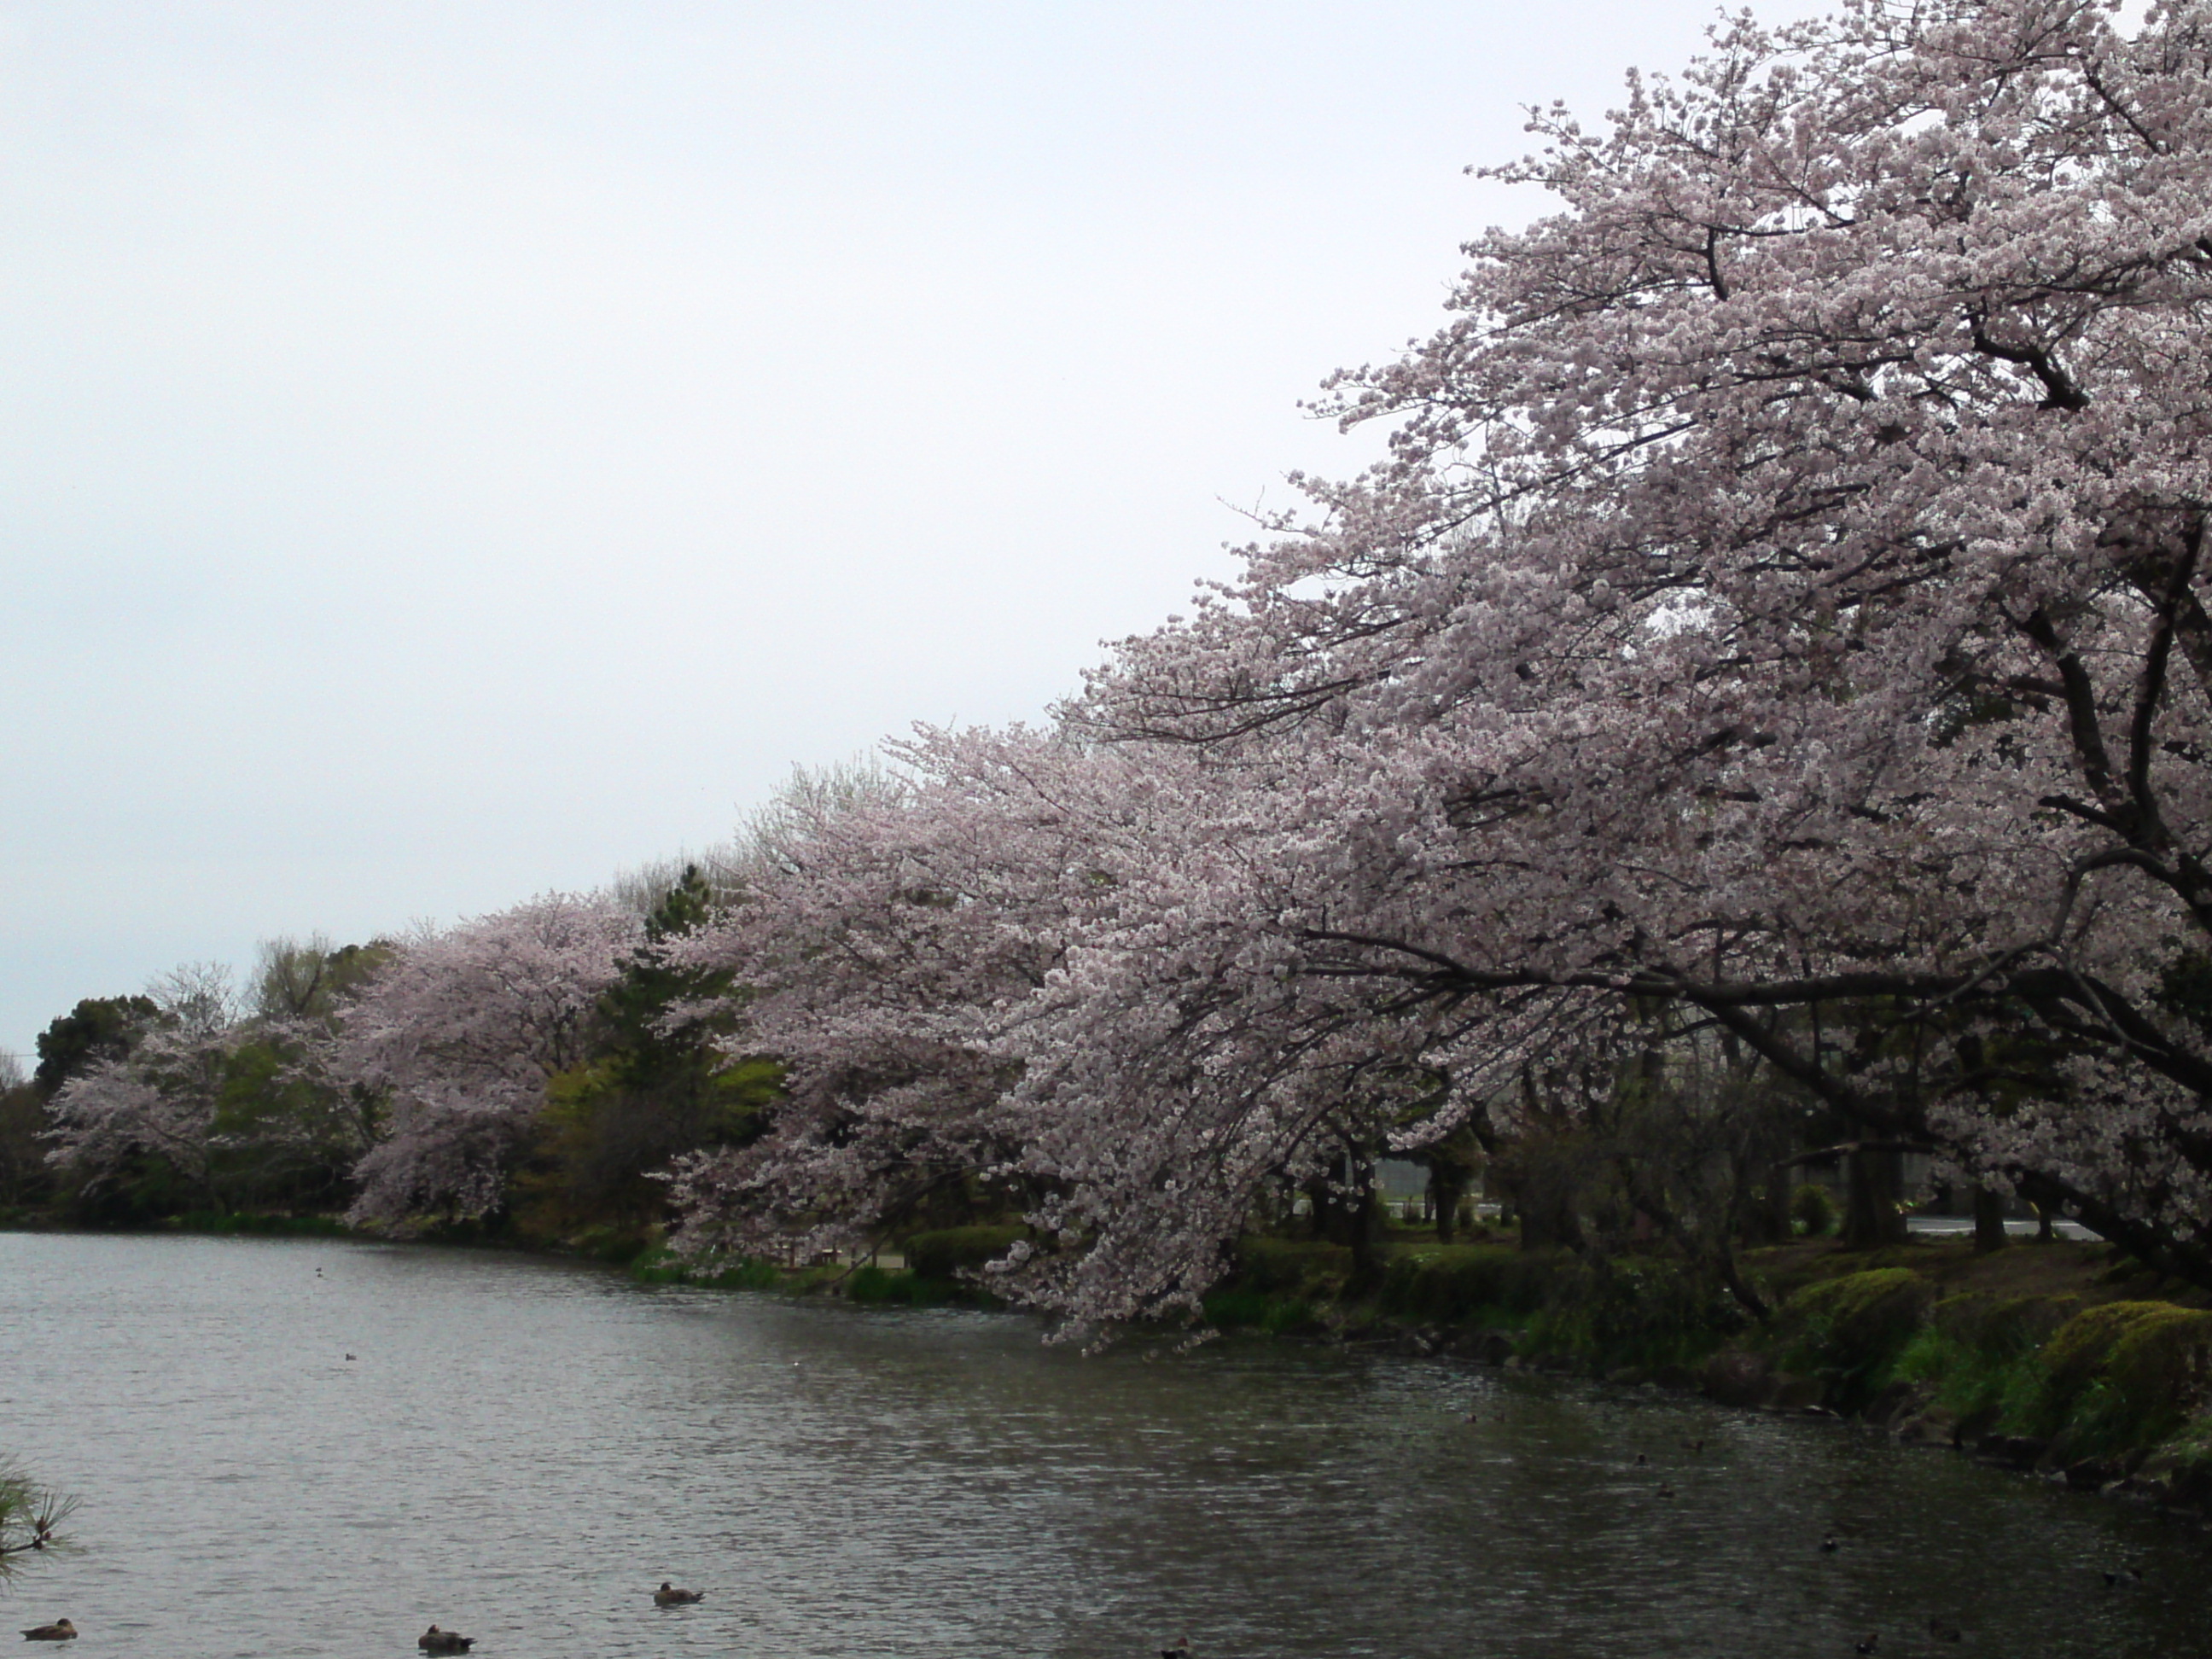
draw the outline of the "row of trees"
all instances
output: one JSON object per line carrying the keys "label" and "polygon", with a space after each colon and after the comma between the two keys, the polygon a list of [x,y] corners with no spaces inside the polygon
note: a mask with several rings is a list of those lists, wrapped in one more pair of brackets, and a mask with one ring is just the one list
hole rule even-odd
{"label": "row of trees", "polygon": [[59,1174],[70,1212],[82,1220],[125,1223],[182,1213],[270,1209],[347,1215],[365,1224],[520,1218],[550,1235],[605,1224],[636,1232],[659,1215],[662,1191],[645,1176],[678,1153],[742,1137],[775,1081],[772,1063],[726,1060],[710,1046],[730,1017],[708,1012],[671,1029],[662,1017],[681,1001],[720,990],[713,975],[664,965],[660,941],[703,915],[705,884],[692,872],[658,888],[648,908],[611,896],[550,896],[493,915],[364,946],[283,940],[264,945],[251,996],[240,997],[222,969],[194,965],[164,977],[143,996],[85,1000],[40,1036],[38,1073],[9,1092],[10,1199],[33,1195],[33,1156]]}
{"label": "row of trees", "polygon": [[[1486,1160],[1537,1237],[1597,1249],[1613,1234],[1668,1237],[1757,1309],[1732,1250],[1765,1226],[1807,1138],[1850,1150],[1864,1224],[1879,1227],[1884,1159],[1915,1146],[1966,1178],[2074,1214],[2162,1269],[2212,1285],[2212,629],[2202,567],[2212,466],[2212,9],[2164,5],[2126,36],[2100,0],[1853,0],[1838,17],[1777,30],[1735,20],[1679,81],[1638,80],[1601,131],[1540,111],[1540,153],[1498,174],[1551,192],[1557,211],[1472,243],[1445,329],[1397,361],[1334,379],[1334,415],[1394,423],[1389,459],[1350,483],[1318,482],[1189,617],[1120,644],[1046,728],[919,732],[886,771],[803,781],[650,922],[613,899],[550,899],[395,946],[314,1038],[267,1037],[356,1140],[358,1213],[476,1212],[512,1200],[550,1156],[650,1207],[653,1165],[692,1246],[863,1243],[947,1207],[1005,1206],[1032,1224],[997,1272],[1005,1292],[1091,1323],[1192,1306],[1249,1222],[1303,1192],[1327,1216],[1384,1148],[1427,1155],[1447,1182]],[[202,1026],[172,997],[155,1036],[53,1097],[66,1157],[100,1157],[103,1111],[150,1123],[146,1090],[220,1114]]]}
{"label": "row of trees", "polygon": [[2202,562],[2212,479],[2212,10],[2158,5],[2131,37],[2088,0],[1857,0],[1838,17],[1778,30],[1735,20],[1680,81],[1637,81],[1601,131],[1539,111],[1542,152],[1498,173],[1551,192],[1557,212],[1471,244],[1447,328],[1396,362],[1336,377],[1335,414],[1395,423],[1389,460],[1349,484],[1322,483],[1189,617],[1121,644],[1048,731],[926,734],[903,750],[904,784],[817,812],[696,951],[758,992],[747,1019],[792,1067],[792,1095],[759,1144],[684,1164],[677,1193],[696,1236],[883,1225],[930,1182],[1000,1182],[1034,1220],[1038,1244],[1006,1264],[1007,1289],[1083,1318],[1118,1318],[1192,1300],[1257,1203],[1375,1148],[1478,1144],[1498,1156],[1529,1218],[1567,1242],[1601,1207],[1643,1218],[1716,1263],[1814,1113],[1862,1165],[1869,1209],[1887,1153],[1926,1148],[1957,1174],[2070,1212],[2160,1267],[2212,1285],[2212,629]]}

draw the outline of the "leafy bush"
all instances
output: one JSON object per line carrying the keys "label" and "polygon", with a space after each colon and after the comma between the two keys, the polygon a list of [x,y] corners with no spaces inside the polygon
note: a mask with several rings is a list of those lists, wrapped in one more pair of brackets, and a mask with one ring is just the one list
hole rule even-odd
{"label": "leafy bush", "polygon": [[1936,1383],[1935,1402],[1954,1414],[1969,1430],[1999,1424],[2012,1429],[2024,1427],[2044,1382],[2041,1346],[2079,1306],[2077,1297],[1997,1297],[1966,1293],[1936,1303],[1926,1323],[1904,1347],[1892,1370],[1896,1379]]}
{"label": "leafy bush", "polygon": [[878,1305],[931,1306],[952,1299],[956,1287],[937,1279],[924,1278],[911,1273],[893,1272],[872,1263],[855,1269],[845,1281],[845,1292],[849,1300],[860,1304]]}
{"label": "leafy bush", "polygon": [[1891,1377],[1899,1359],[1918,1333],[1935,1294],[1929,1282],[1905,1268],[1886,1268],[1851,1274],[1807,1287],[1790,1297],[1784,1310],[1790,1332],[1784,1360],[1787,1368],[1816,1376],[1826,1384],[1830,1402],[1843,1410],[1856,1410]]}
{"label": "leafy bush", "polygon": [[2092,1455],[2128,1446],[2153,1444],[2179,1431],[2212,1392],[2212,1313],[2155,1302],[2117,1302],[2084,1310],[2061,1328],[2043,1349],[2041,1385],[2028,1413],[2030,1431],[2062,1441],[2070,1453]]}
{"label": "leafy bush", "polygon": [[1796,1187],[1791,1196],[1790,1208],[1792,1220],[1801,1232],[1808,1237],[1825,1237],[1833,1229],[1835,1219],[1833,1202],[1826,1188],[1816,1183],[1806,1182]]}
{"label": "leafy bush", "polygon": [[1225,1330],[1249,1328],[1277,1335],[1315,1324],[1317,1316],[1312,1305],[1301,1296],[1280,1296],[1251,1289],[1231,1288],[1212,1291],[1203,1299],[1202,1316],[1206,1323]]}
{"label": "leafy bush", "polygon": [[909,1269],[919,1278],[948,1281],[957,1280],[964,1272],[975,1270],[1004,1255],[1015,1243],[1027,1236],[1027,1229],[1019,1225],[975,1226],[952,1228],[914,1234],[904,1242],[903,1251]]}
{"label": "leafy bush", "polygon": [[1231,1282],[1237,1288],[1292,1296],[1324,1295],[1341,1286],[1351,1272],[1352,1253],[1348,1247],[1316,1240],[1292,1240],[1254,1236],[1243,1238],[1237,1243]]}
{"label": "leafy bush", "polygon": [[1528,1327],[1533,1347],[1571,1352],[1603,1369],[1627,1366],[1648,1368],[1690,1364],[1705,1358],[1723,1340],[1743,1328],[1744,1316],[1717,1284],[1704,1273],[1674,1262],[1620,1260],[1600,1267],[1560,1264],[1552,1273],[1547,1302]]}
{"label": "leafy bush", "polygon": [[1501,1322],[1500,1316],[1516,1318],[1532,1314],[1546,1303],[1547,1285],[1558,1275],[1558,1263],[1549,1257],[1528,1255],[1510,1245],[1437,1246],[1401,1254],[1389,1265],[1379,1292],[1379,1308],[1387,1315],[1429,1322]]}

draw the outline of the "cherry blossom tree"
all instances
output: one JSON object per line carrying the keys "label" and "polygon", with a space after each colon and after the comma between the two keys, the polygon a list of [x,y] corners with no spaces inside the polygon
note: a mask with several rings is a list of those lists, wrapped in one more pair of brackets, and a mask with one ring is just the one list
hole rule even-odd
{"label": "cherry blossom tree", "polygon": [[[1548,191],[1559,210],[1472,243],[1446,329],[1397,362],[1338,376],[1330,404],[1343,420],[1395,422],[1389,459],[1348,484],[1303,481],[1313,503],[1183,620],[1121,646],[1049,738],[938,739],[906,796],[823,819],[732,933],[727,960],[761,990],[754,1036],[792,1049],[797,1116],[749,1162],[694,1167],[682,1194],[697,1218],[881,1217],[890,1171],[915,1164],[1019,1172],[1041,1239],[1002,1275],[1010,1289],[1091,1321],[1193,1304],[1266,1183],[1312,1176],[1348,1140],[1513,1134],[1557,1108],[1560,1055],[1599,1053],[1656,1009],[1664,1040],[1634,1060],[1685,1078],[1720,1053],[1733,1099],[1750,1074],[1836,1116],[1863,1147],[1925,1145],[1977,1176],[2070,1210],[2160,1267],[2212,1284],[2211,631],[2201,567],[2212,439],[2212,9],[2158,6],[2131,36],[2094,0],[1855,1],[1834,18],[1774,30],[1736,18],[1679,81],[1637,78],[1601,131],[1539,111],[1540,153],[1495,175]],[[1673,1214],[1697,1182],[1641,1200]],[[1726,1210],[1741,1174],[1697,1202]]]}
{"label": "cherry blossom tree", "polygon": [[[1322,520],[1250,554],[1246,577],[1103,670],[1077,718],[1103,738],[1281,756],[1286,786],[1249,804],[1254,875],[1206,897],[1214,926],[1260,930],[1235,1000],[1273,1028],[1260,1053],[1344,1052],[1448,1074],[1454,1099],[1435,1120],[1510,1107],[1509,1079],[1547,1032],[1626,999],[1675,1005],[1872,1136],[1935,1145],[1990,1177],[2069,1208],[2151,1261],[2210,1283],[2207,1024],[2207,705],[2212,637],[2203,600],[2212,262],[2212,14],[2200,4],[2155,9],[2131,38],[2094,3],[2002,0],[1893,9],[1870,3],[1787,30],[1733,21],[1680,82],[1638,79],[1603,133],[1541,111],[1542,153],[1498,174],[1547,189],[1563,210],[1471,245],[1451,326],[1400,362],[1338,378],[1340,416],[1395,420],[1391,460],[1350,486],[1310,485]],[[1119,1015],[1218,983],[1226,942],[1200,977],[1102,939],[1103,1006],[1066,1009],[1063,1043],[1117,1052],[1121,1091],[1168,1063],[1157,1045],[1114,1042]],[[1251,1073],[1255,1058],[1212,1033],[1187,1063]]]}
{"label": "cherry blossom tree", "polygon": [[685,957],[744,987],[739,1050],[774,1054],[785,1067],[785,1087],[768,1133],[755,1145],[682,1161],[671,1192],[693,1248],[800,1241],[811,1247],[866,1242],[977,1182],[1011,1202],[1030,1189],[1024,1133],[1006,1097],[1018,1066],[994,1043],[997,1011],[1034,994],[1060,958],[1073,929],[1111,884],[1099,868],[1085,757],[1059,736],[1018,732],[925,732],[896,750],[903,769],[802,776],[750,828],[726,872],[736,902],[688,944]]}
{"label": "cherry blossom tree", "polygon": [[385,1137],[358,1165],[355,1220],[390,1222],[426,1214],[462,1218],[481,1216],[501,1204],[512,1164],[544,1104],[547,1079],[589,1057],[599,1001],[643,933],[635,911],[601,896],[550,894],[514,907],[402,941],[346,1006],[325,1063],[336,1080],[377,1093],[386,1103]]}
{"label": "cherry blossom tree", "polygon": [[188,964],[163,977],[152,989],[149,1014],[123,1052],[97,1057],[65,1082],[48,1106],[48,1158],[94,1190],[117,1181],[146,1157],[161,1158],[211,1209],[225,1207],[217,1124],[228,1064],[239,1039],[238,1006],[227,969],[216,964]]}

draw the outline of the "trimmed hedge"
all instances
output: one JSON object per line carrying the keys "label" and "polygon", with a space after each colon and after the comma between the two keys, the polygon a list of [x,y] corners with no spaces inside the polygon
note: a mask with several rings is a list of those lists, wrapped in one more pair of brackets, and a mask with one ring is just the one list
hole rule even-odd
{"label": "trimmed hedge", "polygon": [[1857,1410],[1887,1380],[1919,1331],[1936,1294],[1927,1279],[1905,1268],[1885,1268],[1847,1275],[1805,1288],[1791,1297],[1783,1310],[1791,1329],[1786,1368],[1820,1376],[1830,1403],[1841,1411]]}
{"label": "trimmed hedge", "polygon": [[2118,1302],[2084,1310],[2062,1326],[2043,1348],[2041,1387],[2031,1408],[2030,1430],[2061,1438],[2071,1454],[2091,1455],[2161,1441],[2179,1432],[2212,1395],[2212,1313],[2158,1302]]}

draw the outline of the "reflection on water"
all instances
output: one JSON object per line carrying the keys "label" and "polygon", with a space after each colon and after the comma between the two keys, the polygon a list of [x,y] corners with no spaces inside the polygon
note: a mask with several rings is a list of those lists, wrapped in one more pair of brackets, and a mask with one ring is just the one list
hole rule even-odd
{"label": "reflection on water", "polygon": [[[1162,1358],[1046,1349],[1027,1321],[956,1311],[883,1311],[636,1285],[605,1272],[490,1255],[319,1243],[0,1234],[0,1448],[83,1496],[81,1557],[37,1564],[9,1599],[24,1626],[66,1613],[85,1632],[71,1656],[408,1655],[429,1621],[477,1636],[479,1659],[634,1655],[1102,1655],[1139,1659],[1187,1631],[1198,1659],[1268,1655],[1842,1656],[1875,1632],[1881,1655],[2169,1656],[2211,1652],[2202,1534],[1828,1424],[1728,1413],[1691,1401],[1411,1361],[1240,1342]],[[708,1590],[702,1606],[656,1609],[650,1591],[665,1578]],[[2142,1588],[2107,1591],[2100,1571],[2124,1562],[2146,1569]],[[1958,1646],[1926,1634],[1931,1615],[1966,1627]]]}

